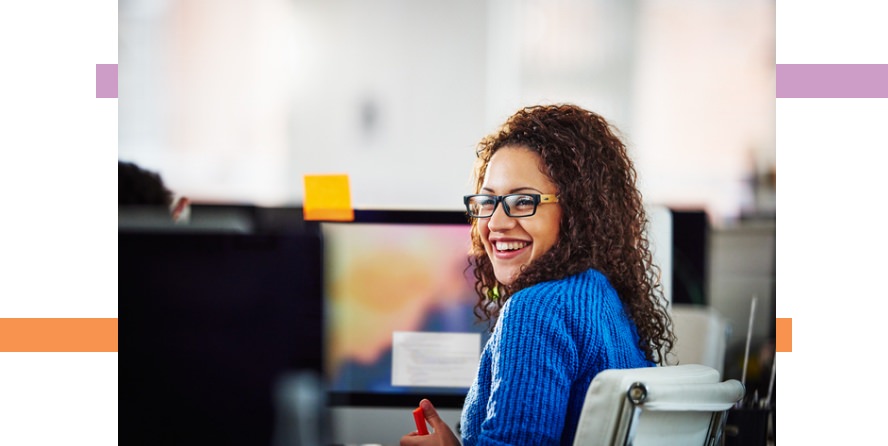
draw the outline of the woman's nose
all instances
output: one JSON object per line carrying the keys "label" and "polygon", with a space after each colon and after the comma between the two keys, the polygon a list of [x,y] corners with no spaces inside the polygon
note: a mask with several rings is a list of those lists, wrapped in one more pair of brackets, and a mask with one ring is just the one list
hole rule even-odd
{"label": "woman's nose", "polygon": [[501,203],[494,211],[488,221],[488,228],[493,232],[502,232],[515,226],[516,223],[514,218],[507,215],[505,211],[505,205]]}

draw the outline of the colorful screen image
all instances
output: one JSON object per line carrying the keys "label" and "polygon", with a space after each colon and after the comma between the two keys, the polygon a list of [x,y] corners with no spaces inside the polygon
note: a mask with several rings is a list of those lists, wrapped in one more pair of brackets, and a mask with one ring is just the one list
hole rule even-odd
{"label": "colorful screen image", "polygon": [[330,389],[335,392],[390,393],[439,393],[464,394],[469,385],[483,344],[489,335],[489,323],[478,321],[473,312],[477,297],[473,289],[474,277],[468,262],[470,243],[470,224],[323,223],[322,227],[324,242],[324,275],[326,334],[325,367]]}

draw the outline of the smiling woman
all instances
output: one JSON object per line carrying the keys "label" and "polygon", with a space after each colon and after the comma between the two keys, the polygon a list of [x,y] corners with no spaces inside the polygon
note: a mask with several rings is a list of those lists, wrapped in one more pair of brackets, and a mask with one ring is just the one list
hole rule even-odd
{"label": "smiling woman", "polygon": [[[648,223],[633,164],[611,125],[598,114],[568,104],[530,107],[519,110],[498,131],[480,141],[475,176],[475,194],[463,197],[467,213],[472,219],[472,256],[477,297],[476,315],[495,324],[482,354],[476,376],[466,398],[460,424],[463,445],[496,444],[572,444],[584,398],[592,379],[602,370],[647,367],[662,362],[674,343],[657,268],[653,263],[646,232]],[[422,400],[421,408],[435,432],[429,435],[408,434],[401,439],[401,445],[438,444],[459,445],[455,435],[442,423],[430,401]]]}

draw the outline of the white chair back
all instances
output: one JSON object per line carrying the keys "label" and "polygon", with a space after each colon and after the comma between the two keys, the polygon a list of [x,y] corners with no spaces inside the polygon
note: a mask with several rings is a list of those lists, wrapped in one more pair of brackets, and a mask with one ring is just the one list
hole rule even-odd
{"label": "white chair back", "polygon": [[720,373],[712,367],[696,364],[604,371],[596,376],[590,385],[580,417],[574,445],[605,446],[626,445],[645,446],[668,445],[720,445],[726,412],[745,395],[743,385],[737,380],[720,381]]}
{"label": "white chair back", "polygon": [[726,318],[713,308],[708,306],[685,304],[673,304],[670,309],[676,341],[671,352],[672,363],[683,364],[702,364],[713,368],[723,375],[726,349],[728,341],[730,328]]}

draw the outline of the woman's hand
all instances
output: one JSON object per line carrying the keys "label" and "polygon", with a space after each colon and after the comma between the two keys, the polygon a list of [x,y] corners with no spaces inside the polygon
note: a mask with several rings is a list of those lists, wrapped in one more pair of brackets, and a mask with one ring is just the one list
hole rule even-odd
{"label": "woman's hand", "polygon": [[426,421],[431,425],[433,432],[428,435],[420,435],[415,431],[403,436],[400,441],[400,446],[417,446],[421,445],[442,446],[460,446],[460,442],[443,419],[441,419],[431,402],[427,399],[423,399],[420,403]]}

